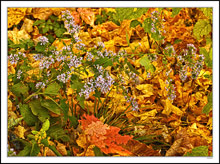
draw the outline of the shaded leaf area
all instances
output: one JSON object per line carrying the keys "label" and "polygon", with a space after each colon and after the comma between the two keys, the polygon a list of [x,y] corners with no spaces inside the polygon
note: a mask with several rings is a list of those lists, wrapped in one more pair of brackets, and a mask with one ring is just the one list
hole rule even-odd
{"label": "shaded leaf area", "polygon": [[212,117],[214,108],[213,103],[213,74],[212,65],[214,57],[213,53],[212,34],[213,17],[212,8],[167,8],[8,8],[8,125],[8,156],[100,156],[104,157],[115,156],[186,156],[190,157],[203,156],[212,156],[213,136],[213,124]]}

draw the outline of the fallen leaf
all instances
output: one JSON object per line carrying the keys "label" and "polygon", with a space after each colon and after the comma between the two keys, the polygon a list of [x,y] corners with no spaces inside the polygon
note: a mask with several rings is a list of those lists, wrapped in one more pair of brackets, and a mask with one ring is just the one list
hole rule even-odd
{"label": "fallen leaf", "polygon": [[34,21],[26,18],[24,20],[23,26],[22,24],[21,30],[24,30],[28,32],[26,33],[29,33],[33,31],[33,25]]}
{"label": "fallen leaf", "polygon": [[133,153],[132,156],[161,156],[159,152],[155,150],[151,147],[146,145],[146,144],[140,142],[132,139],[131,141],[130,139],[126,145],[122,146],[123,147],[127,150]]}
{"label": "fallen leaf", "polygon": [[162,112],[163,114],[170,115],[171,111],[172,112],[180,116],[184,113],[177,107],[172,104],[168,98],[167,99],[163,101],[164,105],[164,110]]}
{"label": "fallen leaf", "polygon": [[52,12],[51,8],[33,8],[33,17],[36,18],[40,19],[41,20],[47,20],[48,19],[51,14],[52,16],[53,10]]}
{"label": "fallen leaf", "polygon": [[27,8],[8,8],[8,28],[10,28],[14,25],[17,25],[24,17],[26,13]]}
{"label": "fallen leaf", "polygon": [[64,144],[58,143],[56,147],[56,148],[60,153],[62,156],[66,156],[67,154],[66,146]]}
{"label": "fallen leaf", "polygon": [[18,127],[16,127],[14,132],[19,138],[24,139],[25,139],[24,134],[26,131],[26,129],[22,126],[18,125]]}
{"label": "fallen leaf", "polygon": [[91,26],[94,26],[95,16],[95,15],[91,8],[78,8],[77,10],[79,13],[83,21],[84,21]]}

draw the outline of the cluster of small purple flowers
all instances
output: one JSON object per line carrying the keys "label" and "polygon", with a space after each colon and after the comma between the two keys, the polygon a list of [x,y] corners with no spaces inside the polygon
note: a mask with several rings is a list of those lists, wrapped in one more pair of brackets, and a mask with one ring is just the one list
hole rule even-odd
{"label": "cluster of small purple flowers", "polygon": [[62,50],[58,51],[54,51],[53,54],[55,55],[55,59],[59,62],[61,61],[65,61],[66,57],[66,56],[62,54]]}
{"label": "cluster of small purple flowers", "polygon": [[[196,57],[196,53],[197,51],[196,47],[192,44],[187,44],[188,52],[188,53],[194,57]],[[187,54],[184,54],[185,57]]]}
{"label": "cluster of small purple flowers", "polygon": [[43,54],[35,54],[33,57],[35,60],[36,61],[40,60],[44,57]]}
{"label": "cluster of small purple flowers", "polygon": [[67,11],[62,11],[62,16],[61,16],[64,21],[65,26],[67,30],[70,34],[75,34],[79,32],[80,28],[80,26],[75,24],[75,23],[74,19],[69,10],[65,10]]}
{"label": "cluster of small purple flowers", "polygon": [[156,33],[156,29],[154,23],[152,23],[151,26],[152,26],[151,31],[152,33]]}
{"label": "cluster of small purple flowers", "polygon": [[86,55],[86,59],[89,61],[93,61],[91,60],[95,57],[90,53],[92,52],[87,52]]}
{"label": "cluster of small purple flowers", "polygon": [[157,56],[156,54],[151,54],[151,56],[150,54],[148,58],[152,61],[156,61],[158,57]]}
{"label": "cluster of small purple flowers", "polygon": [[176,97],[176,93],[174,84],[171,84],[169,88],[168,95],[168,99],[170,100],[174,100]]}
{"label": "cluster of small purple flowers", "polygon": [[47,68],[47,70],[50,66],[51,65],[55,62],[55,61],[52,55],[48,56],[50,57],[43,57],[40,62],[39,67],[41,69]]}
{"label": "cluster of small purple flowers", "polygon": [[87,79],[85,84],[84,85],[84,89],[81,89],[81,92],[79,94],[80,98],[83,94],[84,95],[86,100],[87,98],[88,100],[90,93],[95,91],[94,82],[94,80],[92,79]]}
{"label": "cluster of small purple flowers", "polygon": [[106,47],[105,46],[103,42],[98,42],[98,46],[102,48]]}
{"label": "cluster of small purple flowers", "polygon": [[96,89],[100,89],[101,93],[105,94],[106,93],[110,90],[110,88],[114,82],[114,80],[107,72],[105,77],[104,78],[102,74],[98,76],[95,80],[91,79],[86,81],[84,85],[84,89],[81,89],[81,92],[79,94],[80,96],[84,95],[86,100],[87,99],[88,99],[91,92],[95,91]]}
{"label": "cluster of small purple flowers", "polygon": [[[119,75],[119,79],[121,84],[125,84],[125,79],[120,73]],[[124,87],[124,86],[123,85],[123,87]]]}
{"label": "cluster of small purple flowers", "polygon": [[165,81],[165,82],[168,86],[169,87],[165,87],[166,91],[167,91],[167,95],[169,100],[174,100],[176,97],[176,92],[174,84],[172,84],[170,83],[174,80],[170,79],[168,80]]}
{"label": "cluster of small purple flowers", "polygon": [[151,73],[149,72],[147,72],[147,78],[151,78]]}
{"label": "cluster of small purple flowers", "polygon": [[179,74],[180,74],[180,78],[183,82],[184,81],[187,79],[187,72],[188,66],[186,65],[184,65],[180,71]]}
{"label": "cluster of small purple flowers", "polygon": [[169,75],[172,71],[172,69],[170,69],[170,70],[166,72],[166,76],[170,76]]}
{"label": "cluster of small purple flowers", "polygon": [[69,71],[66,73],[62,73],[62,74],[57,76],[57,80],[61,82],[66,83],[71,77],[71,75]]}
{"label": "cluster of small purple flowers", "polygon": [[176,54],[176,52],[173,46],[171,45],[165,47],[166,53],[170,56],[175,56]]}
{"label": "cluster of small purple flowers", "polygon": [[17,53],[19,54],[10,54],[10,56],[8,56],[8,60],[9,60],[11,64],[17,64],[17,62],[21,59],[26,57],[26,55],[24,53],[20,52]]}
{"label": "cluster of small purple flowers", "polygon": [[100,89],[103,94],[108,92],[109,91],[111,86],[114,82],[113,78],[107,73],[105,78],[104,79],[103,75],[99,75],[96,79],[95,82],[95,86],[96,88],[100,88]]}
{"label": "cluster of small purple flowers", "polygon": [[98,65],[96,65],[96,69],[98,70],[100,74],[103,74],[104,72],[104,68],[102,66]]}
{"label": "cluster of small purple flowers", "polygon": [[[160,13],[157,11],[153,11],[151,14],[151,18],[153,21],[153,23],[151,23],[151,31],[152,33],[156,33],[157,31],[157,29],[164,29],[164,28],[163,24],[159,23],[161,22],[161,18],[159,17]],[[160,30],[158,30],[159,34],[160,34],[163,32]],[[163,30],[164,33],[167,33],[165,32],[167,31]],[[163,21],[165,21],[164,19]]]}
{"label": "cluster of small purple flowers", "polygon": [[[17,153],[16,153],[16,151],[14,150],[14,148],[11,148],[9,149],[7,148],[8,151],[8,154],[9,156],[16,156]],[[8,147],[8,146],[7,146]]]}
{"label": "cluster of small purple flowers", "polygon": [[68,64],[69,68],[74,67],[76,68],[77,67],[80,65],[83,58],[81,57],[78,58],[78,57],[74,55],[75,56],[73,56],[69,59],[67,59],[71,62],[69,63]]}
{"label": "cluster of small purple flowers", "polygon": [[155,10],[155,12],[154,10],[151,14],[151,17],[153,20],[154,21],[158,19],[160,13],[159,12]]}
{"label": "cluster of small purple flowers", "polygon": [[78,43],[75,45],[78,50],[82,50],[85,46],[86,45],[82,43]]}
{"label": "cluster of small purple flowers", "polygon": [[[183,56],[180,55],[177,57],[178,61],[178,66],[182,67],[181,68],[179,72],[181,80],[184,81],[185,81],[187,77],[186,72],[187,74],[187,69],[190,68],[191,70],[191,75],[193,79],[196,79],[198,76],[203,67],[203,62],[205,58],[202,54],[197,56],[196,54],[197,50],[195,46],[192,44],[187,44],[187,48],[189,49],[184,49],[183,52]],[[192,60],[190,63],[188,60],[189,57],[194,60]],[[183,64],[184,62],[184,66],[182,66]]]}
{"label": "cluster of small purple flowers", "polygon": [[20,70],[18,70],[17,75],[17,79],[20,79],[21,77],[22,71]]}
{"label": "cluster of small purple flowers", "polygon": [[130,103],[131,103],[132,109],[134,111],[138,111],[139,109],[139,107],[137,101],[132,97],[128,98],[128,96],[125,96],[125,99],[127,99],[127,102]]}
{"label": "cluster of small purple flowers", "polygon": [[18,54],[11,54],[8,58],[11,64],[17,64],[17,62],[18,62],[20,58],[19,58]]}
{"label": "cluster of small purple flowers", "polygon": [[122,57],[126,56],[124,55],[127,54],[126,50],[120,50],[117,55],[117,56]]}
{"label": "cluster of small purple flowers", "polygon": [[140,83],[140,79],[139,78],[135,73],[131,72],[128,73],[130,74],[128,74],[131,79],[136,83],[134,84],[139,84]]}
{"label": "cluster of small purple flowers", "polygon": [[35,85],[36,89],[43,88],[45,88],[46,84],[45,86],[45,83],[41,82],[39,82]]}
{"label": "cluster of small purple flowers", "polygon": [[39,38],[38,36],[38,40],[40,43],[40,45],[46,45],[48,42],[49,44],[49,42],[48,38],[44,36],[40,36]]}
{"label": "cluster of small purple flowers", "polygon": [[202,60],[197,60],[195,64],[193,65],[191,75],[192,73],[192,78],[195,79],[197,78],[203,67],[204,56],[202,55],[199,56],[203,56],[199,58]]}

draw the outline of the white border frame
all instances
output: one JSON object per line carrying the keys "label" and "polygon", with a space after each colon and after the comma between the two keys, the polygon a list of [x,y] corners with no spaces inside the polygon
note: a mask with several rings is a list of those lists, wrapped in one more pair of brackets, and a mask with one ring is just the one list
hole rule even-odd
{"label": "white border frame", "polygon": [[[1,162],[8,163],[30,163],[35,162],[42,163],[40,162],[51,163],[85,163],[83,162],[96,163],[114,162],[123,163],[153,163],[157,162],[166,163],[175,163],[179,162],[192,163],[219,163],[219,2],[217,1],[150,1],[104,1],[104,3],[101,1],[42,1],[39,2],[35,1],[1,1],[1,42],[1,100],[1,157]],[[213,126],[214,130],[213,135],[213,157],[146,157],[62,157],[58,159],[55,157],[7,157],[7,110],[4,108],[7,107],[7,41],[7,7],[213,7],[213,74],[213,107],[214,105],[213,114]]]}

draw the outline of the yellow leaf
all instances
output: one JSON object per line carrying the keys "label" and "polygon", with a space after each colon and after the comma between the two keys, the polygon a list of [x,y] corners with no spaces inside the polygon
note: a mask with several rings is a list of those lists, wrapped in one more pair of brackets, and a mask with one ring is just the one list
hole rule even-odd
{"label": "yellow leaf", "polygon": [[140,121],[137,123],[145,123],[149,122],[152,117],[155,117],[156,113],[157,115],[157,111],[158,110],[154,109],[150,111],[149,111],[139,114],[136,112],[131,113],[136,117],[140,117]]}
{"label": "yellow leaf", "polygon": [[58,146],[57,144],[56,148],[60,153],[62,156],[66,156],[67,154],[66,146],[64,144],[58,143]]}
{"label": "yellow leaf", "polygon": [[15,131],[14,131],[16,135],[20,138],[25,139],[24,136],[25,131],[26,131],[24,127],[19,125],[19,126],[15,128]]}
{"label": "yellow leaf", "polygon": [[144,93],[144,97],[151,97],[149,96],[154,95],[153,90],[153,85],[151,84],[139,84],[141,85],[137,85],[136,88]]}
{"label": "yellow leaf", "polygon": [[164,101],[163,100],[164,106],[164,110],[162,112],[163,114],[170,115],[171,111],[172,112],[180,116],[184,113],[177,107],[173,105],[172,104],[168,98]]}
{"label": "yellow leaf", "polygon": [[36,18],[37,18],[41,20],[43,19],[44,20],[48,19],[48,17],[54,12],[50,9],[52,8],[33,8],[33,17]]}
{"label": "yellow leaf", "polygon": [[8,98],[8,111],[12,111],[12,103]]}
{"label": "yellow leaf", "polygon": [[67,94],[68,96],[73,94],[73,89],[72,88],[68,88],[67,90]]}
{"label": "yellow leaf", "polygon": [[87,143],[86,135],[82,134],[80,134],[77,140],[76,139],[76,143],[79,144],[77,145],[83,148],[85,148]]}
{"label": "yellow leaf", "polygon": [[8,31],[8,38],[13,41],[13,42],[17,44],[20,43],[21,38],[22,39],[26,39],[24,40],[29,39],[30,39],[30,35],[23,29],[19,31],[17,28],[14,28],[13,31]]}
{"label": "yellow leaf", "polygon": [[22,24],[21,30],[24,30],[28,32],[29,33],[33,31],[33,25],[34,21],[26,18],[24,20],[23,26]]}
{"label": "yellow leaf", "polygon": [[26,13],[27,8],[8,8],[8,28],[10,28],[14,25],[18,24],[24,17]]}

